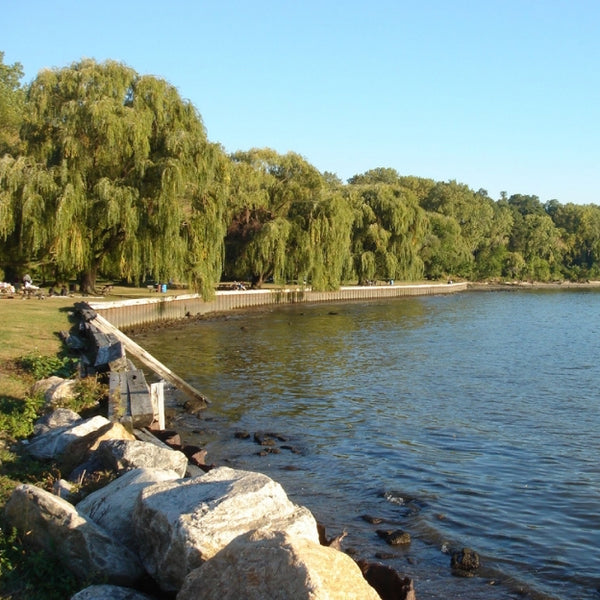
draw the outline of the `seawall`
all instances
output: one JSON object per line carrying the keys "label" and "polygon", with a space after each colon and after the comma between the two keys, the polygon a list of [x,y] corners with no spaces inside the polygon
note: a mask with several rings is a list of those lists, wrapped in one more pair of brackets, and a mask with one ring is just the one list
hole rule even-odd
{"label": "seawall", "polygon": [[335,291],[325,292],[297,289],[276,289],[229,291],[217,291],[214,299],[205,302],[199,294],[187,294],[171,296],[163,296],[107,302],[89,302],[89,306],[101,315],[114,326],[120,329],[170,320],[175,320],[261,306],[297,303],[313,303],[370,300],[398,297],[447,294],[465,291],[469,285],[465,282],[442,284],[418,284],[375,286],[347,286]]}

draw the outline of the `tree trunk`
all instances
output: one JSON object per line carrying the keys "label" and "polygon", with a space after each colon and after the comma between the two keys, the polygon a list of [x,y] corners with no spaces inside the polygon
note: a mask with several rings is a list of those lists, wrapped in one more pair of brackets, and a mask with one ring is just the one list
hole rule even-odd
{"label": "tree trunk", "polygon": [[264,281],[264,276],[261,274],[253,274],[251,280],[251,285],[252,289],[259,289],[261,288]]}
{"label": "tree trunk", "polygon": [[83,271],[80,275],[80,290],[82,294],[95,294],[96,290],[97,268],[92,266],[90,269]]}

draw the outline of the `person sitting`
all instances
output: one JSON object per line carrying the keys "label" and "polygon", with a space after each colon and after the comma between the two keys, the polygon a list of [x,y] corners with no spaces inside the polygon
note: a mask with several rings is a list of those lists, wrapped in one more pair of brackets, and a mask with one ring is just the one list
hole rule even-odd
{"label": "person sitting", "polygon": [[27,274],[23,277],[24,291],[28,294],[32,292],[40,289],[40,288],[32,283],[32,280],[29,274]]}

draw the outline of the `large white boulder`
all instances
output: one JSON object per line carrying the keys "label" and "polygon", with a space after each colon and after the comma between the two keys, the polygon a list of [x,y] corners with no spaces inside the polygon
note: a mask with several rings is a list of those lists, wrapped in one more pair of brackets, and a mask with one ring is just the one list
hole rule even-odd
{"label": "large white boulder", "polygon": [[105,426],[111,424],[109,420],[102,416],[95,416],[88,419],[81,419],[70,425],[66,425],[61,427],[54,427],[34,437],[29,443],[25,445],[26,451],[36,458],[42,460],[58,459],[69,452],[69,446],[81,438]]}
{"label": "large white boulder", "polygon": [[28,484],[20,484],[12,493],[5,507],[5,514],[10,525],[27,534],[30,543],[53,554],[81,580],[95,582],[106,582],[118,585],[130,586],[135,584],[145,573],[136,555],[114,539],[100,527],[82,515],[69,502],[42,489]]}
{"label": "large white boulder", "polygon": [[66,402],[75,398],[77,393],[77,381],[73,379],[66,379],[52,375],[51,377],[37,381],[32,387],[31,394],[43,394],[46,404],[49,406],[59,407]]}
{"label": "large white boulder", "polygon": [[176,600],[265,600],[380,600],[379,595],[365,580],[358,566],[349,556],[334,548],[323,546],[306,538],[291,536],[282,531],[252,531],[238,537],[213,557],[188,575]]}
{"label": "large white boulder", "polygon": [[212,470],[204,475],[187,480],[161,483],[144,488],[140,494],[133,516],[140,555],[147,571],[156,579],[163,590],[169,592],[178,591],[188,573],[210,558],[241,534],[257,529],[284,531],[294,536],[308,539],[318,545],[319,540],[316,522],[310,511],[291,502],[280,484],[262,474],[221,467]]}
{"label": "large white boulder", "polygon": [[138,468],[125,473],[102,488],[90,494],[76,505],[78,511],[89,518],[108,532],[118,541],[137,553],[137,544],[132,519],[133,509],[140,493],[145,487],[156,483],[175,480],[179,478],[179,474],[172,470]]}

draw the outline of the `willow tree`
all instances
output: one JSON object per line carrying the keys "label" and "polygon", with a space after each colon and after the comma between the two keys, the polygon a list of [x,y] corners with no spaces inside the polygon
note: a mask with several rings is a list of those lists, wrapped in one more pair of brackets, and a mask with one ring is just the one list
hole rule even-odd
{"label": "willow tree", "polygon": [[24,94],[23,89],[20,85],[20,80],[23,76],[22,66],[19,62],[9,65],[4,64],[4,52],[0,51],[0,157],[7,153],[14,155],[18,153],[20,145],[19,131],[21,124]]}
{"label": "willow tree", "polygon": [[208,296],[219,277],[223,260],[224,212],[227,177],[225,162],[220,148],[208,142],[202,120],[193,106],[180,98],[176,89],[163,80],[150,76],[141,76],[122,63],[85,60],[62,69],[41,71],[28,90],[23,134],[27,154],[49,171],[58,189],[56,195],[45,197],[53,217],[39,226],[46,229],[50,242],[48,249],[59,269],[78,273],[83,290],[92,291],[99,273],[138,282],[147,276],[157,280],[175,279],[187,282]]}
{"label": "willow tree", "polygon": [[48,230],[40,225],[52,220],[51,204],[57,193],[57,186],[50,173],[28,157],[22,156],[14,158],[6,153],[0,160],[0,241],[0,262],[4,266],[7,280],[14,281],[21,275],[29,264],[52,260],[45,254],[49,243]]}
{"label": "willow tree", "polygon": [[421,253],[425,266],[425,273],[428,278],[437,279],[450,276],[465,276],[471,271],[472,256],[461,234],[460,224],[454,218],[437,213],[428,213],[429,229],[424,238]]}
{"label": "willow tree", "polygon": [[556,204],[552,206],[552,219],[559,230],[565,246],[565,252],[563,261],[566,272],[572,278],[576,279],[597,278],[600,274],[600,207],[595,205],[577,205],[570,203],[564,205]]}
{"label": "willow tree", "polygon": [[392,279],[417,280],[423,276],[423,262],[420,256],[421,245],[428,226],[425,212],[419,205],[413,193],[396,185],[376,184],[361,186],[351,186],[356,217],[353,235],[353,251],[355,268],[360,284],[372,279]]}
{"label": "willow tree", "polygon": [[314,197],[313,201],[299,201],[292,205],[289,216],[292,226],[288,247],[287,273],[289,279],[310,283],[313,290],[337,290],[343,281],[350,278],[353,274],[351,247],[351,238],[354,215],[351,207],[341,193],[334,190],[323,188],[320,194]]}
{"label": "willow tree", "polygon": [[[473,269],[475,254],[480,250],[482,245],[486,245],[489,239],[494,215],[493,202],[488,198],[484,190],[476,193],[466,185],[452,181],[447,182],[437,182],[431,189],[428,195],[420,204],[428,211],[435,212],[453,218],[460,224],[462,237],[472,255],[471,263]],[[464,273],[466,277],[471,273]]]}
{"label": "willow tree", "polygon": [[[229,217],[226,244],[227,252],[226,271],[237,278],[249,278],[257,288],[268,278],[272,277],[277,282],[283,282],[290,272],[304,271],[309,241],[307,236],[298,239],[298,221],[320,201],[327,184],[317,169],[300,156],[292,152],[282,155],[268,148],[235,153],[232,157],[231,209]],[[302,222],[300,229],[307,232],[307,222]],[[303,265],[294,264],[299,259]]]}

